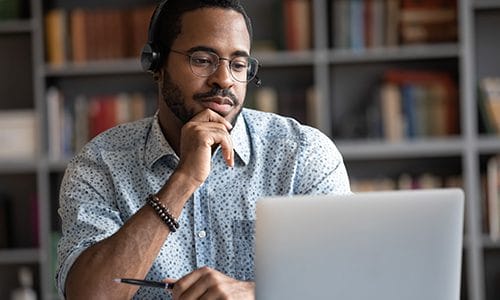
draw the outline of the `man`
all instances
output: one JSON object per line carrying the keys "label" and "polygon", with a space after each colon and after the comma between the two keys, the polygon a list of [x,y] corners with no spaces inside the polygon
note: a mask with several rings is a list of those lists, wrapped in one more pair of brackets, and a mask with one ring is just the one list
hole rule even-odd
{"label": "man", "polygon": [[[57,281],[60,292],[70,299],[124,299],[134,297],[138,299],[254,299],[253,262],[255,203],[261,197],[271,195],[334,193],[350,193],[347,175],[341,156],[331,141],[317,130],[301,125],[290,119],[242,108],[248,82],[254,79],[258,62],[250,57],[251,24],[243,8],[237,0],[171,0],[160,4],[162,13],[158,14],[158,28],[150,36],[163,59],[153,71],[159,91],[158,112],[154,117],[116,127],[95,138],[69,164],[61,187],[59,212],[63,222],[63,237],[58,248],[60,264]],[[123,277],[176,282],[172,291],[114,283],[113,279]]]}

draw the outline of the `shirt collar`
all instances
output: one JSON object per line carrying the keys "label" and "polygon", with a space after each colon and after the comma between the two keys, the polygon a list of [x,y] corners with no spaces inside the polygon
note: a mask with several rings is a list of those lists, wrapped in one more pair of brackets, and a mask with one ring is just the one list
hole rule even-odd
{"label": "shirt collar", "polygon": [[[145,150],[145,162],[150,169],[156,161],[165,156],[172,155],[177,158],[177,155],[166,139],[161,129],[158,118],[158,114],[157,112],[153,118],[150,131],[147,138]],[[250,157],[250,138],[247,129],[243,112],[238,117],[236,123],[231,132],[231,136],[235,153],[240,159],[244,165],[248,164]]]}
{"label": "shirt collar", "polygon": [[236,123],[233,128],[230,135],[231,135],[234,150],[237,156],[240,158],[244,165],[248,164],[250,159],[250,138],[246,124],[246,121],[244,117],[244,108],[242,112],[238,117]]}
{"label": "shirt collar", "polygon": [[166,139],[161,129],[158,118],[158,113],[156,113],[153,118],[150,131],[147,140],[145,150],[145,160],[147,167],[151,168],[156,161],[165,156],[170,155],[177,157],[175,152]]}

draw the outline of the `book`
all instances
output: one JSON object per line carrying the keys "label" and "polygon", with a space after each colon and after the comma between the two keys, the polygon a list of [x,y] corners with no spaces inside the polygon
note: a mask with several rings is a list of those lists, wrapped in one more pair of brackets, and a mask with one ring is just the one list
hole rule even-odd
{"label": "book", "polygon": [[266,86],[256,90],[254,95],[255,103],[255,108],[260,111],[276,113],[278,112],[278,94],[276,88]]}
{"label": "book", "polygon": [[317,115],[320,113],[319,105],[319,101],[320,95],[318,89],[314,86],[310,86],[306,91],[306,123],[311,126],[314,127],[319,128],[320,124],[318,118],[321,117]]}
{"label": "book", "polygon": [[149,23],[152,13],[155,7],[147,5],[131,9],[127,13],[127,22],[124,23],[127,29],[126,32],[129,32],[129,39],[125,39],[128,41],[128,45],[125,47],[128,49],[127,54],[128,57],[139,57],[142,50],[148,39],[148,31]]}
{"label": "book", "polygon": [[366,48],[365,43],[365,20],[363,12],[363,0],[349,0],[350,6],[350,48],[353,50],[362,50]]}
{"label": "book", "polygon": [[386,0],[385,3],[386,22],[385,29],[385,46],[395,46],[399,44],[399,15],[400,11],[399,0]]}
{"label": "book", "polygon": [[68,58],[68,47],[67,43],[68,39],[68,34],[67,30],[68,26],[67,21],[67,12],[63,9],[52,9],[46,13],[44,17],[45,29],[46,57],[47,62],[52,65],[62,65],[66,63]]}
{"label": "book", "polygon": [[47,111],[48,133],[48,150],[49,156],[52,160],[56,160],[62,158],[62,141],[63,115],[63,109],[64,103],[63,97],[61,93],[58,88],[52,86],[47,89],[46,95]]}
{"label": "book", "polygon": [[291,51],[307,50],[311,48],[312,44],[312,5],[311,0],[283,0],[283,7],[284,29],[285,36],[286,48]]}
{"label": "book", "polygon": [[87,52],[87,47],[88,39],[86,24],[87,13],[82,9],[78,8],[70,12],[70,34],[71,40],[72,60],[77,63],[82,63],[87,61],[89,56]]}
{"label": "book", "polygon": [[95,96],[90,99],[89,108],[89,138],[93,138],[106,130],[111,128],[117,124],[116,113],[117,103],[116,99],[114,95],[103,95],[101,96]]}
{"label": "book", "polygon": [[38,143],[36,131],[38,122],[36,112],[33,110],[2,110],[0,113],[0,140],[3,144],[0,148],[0,159],[4,160],[15,159],[35,159],[38,149]]}
{"label": "book", "polygon": [[458,30],[456,0],[439,0],[435,1],[427,0],[403,0],[401,3],[399,16],[400,36],[402,44],[417,43],[426,43],[445,42],[456,41]]}
{"label": "book", "polygon": [[340,49],[345,49],[350,48],[350,7],[349,0],[337,0],[332,2],[332,24],[331,22],[334,47]]}
{"label": "book", "polygon": [[488,225],[490,238],[494,241],[500,240],[500,199],[499,195],[500,189],[500,178],[499,174],[500,164],[500,157],[497,155],[488,159],[487,164],[487,194],[488,216]]}
{"label": "book", "polygon": [[404,125],[402,111],[402,102],[399,88],[396,84],[387,82],[383,84],[380,89],[380,100],[382,128],[382,132],[383,136],[387,141],[392,142],[401,141],[404,136]]}
{"label": "book", "polygon": [[480,94],[478,100],[479,110],[481,114],[482,120],[487,130],[487,133],[500,134],[500,78],[491,77],[487,77],[480,80],[479,86]]}
{"label": "book", "polygon": [[368,27],[369,33],[371,37],[369,47],[375,48],[385,46],[385,27],[387,22],[386,17],[385,5],[385,1],[379,0],[371,0],[368,5],[370,5],[369,11],[371,15],[369,19]]}

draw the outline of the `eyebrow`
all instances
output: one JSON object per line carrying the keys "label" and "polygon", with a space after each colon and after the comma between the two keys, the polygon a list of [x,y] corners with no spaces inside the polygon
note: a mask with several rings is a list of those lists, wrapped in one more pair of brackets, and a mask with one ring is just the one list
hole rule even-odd
{"label": "eyebrow", "polygon": [[[191,53],[192,53],[196,51],[202,51],[211,52],[216,54],[219,55],[216,49],[210,47],[204,46],[196,46],[191,48],[186,52]],[[232,52],[231,56],[243,56],[247,57],[250,55],[245,51],[239,50]]]}

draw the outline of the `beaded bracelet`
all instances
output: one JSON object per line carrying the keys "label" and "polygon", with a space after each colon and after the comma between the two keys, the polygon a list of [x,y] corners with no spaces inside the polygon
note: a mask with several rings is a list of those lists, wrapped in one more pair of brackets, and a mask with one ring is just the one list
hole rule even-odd
{"label": "beaded bracelet", "polygon": [[166,206],[162,204],[157,196],[153,194],[150,194],[147,199],[147,203],[154,209],[157,214],[167,226],[170,230],[171,232],[175,232],[179,228],[179,224],[177,220],[173,217],[169,210]]}

